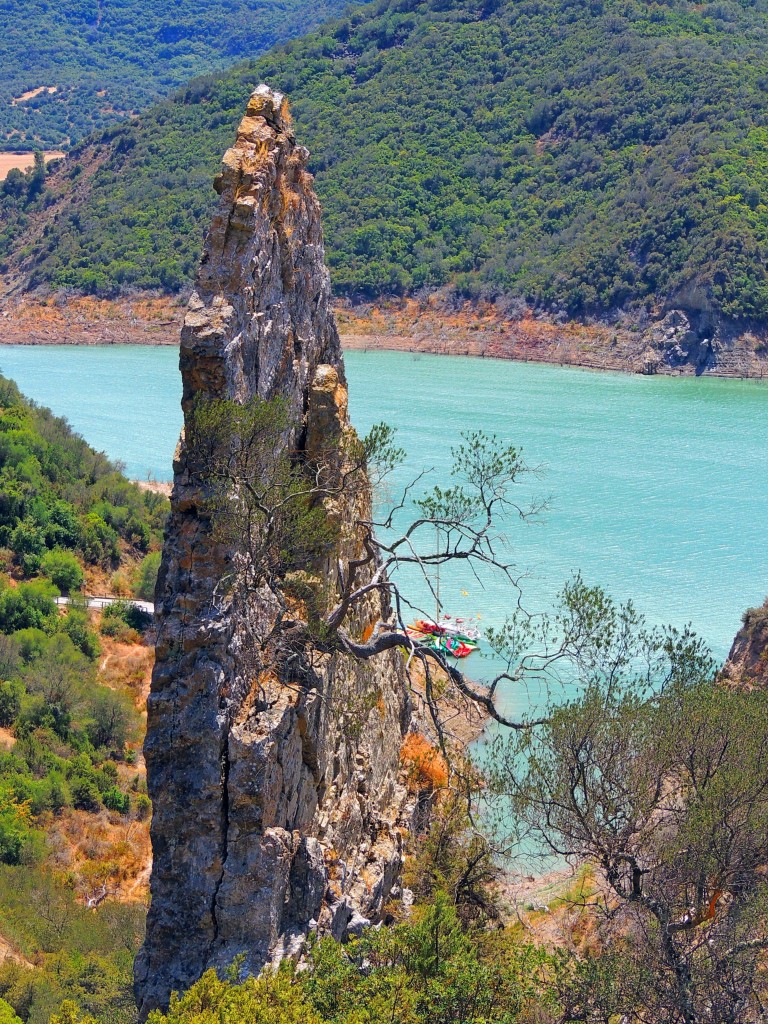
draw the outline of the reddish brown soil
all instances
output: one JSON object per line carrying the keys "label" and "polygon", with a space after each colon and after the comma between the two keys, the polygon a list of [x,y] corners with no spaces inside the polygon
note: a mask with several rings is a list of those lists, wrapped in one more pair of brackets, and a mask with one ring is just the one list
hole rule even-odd
{"label": "reddish brown soil", "polygon": [[65,301],[53,298],[39,300],[29,299],[0,301],[0,344],[40,345],[45,344],[109,345],[118,344],[177,345],[183,312],[182,307],[168,299],[145,298],[131,301],[114,302],[83,297]]}
{"label": "reddish brown soil", "polygon": [[[643,372],[649,343],[648,333],[628,327],[573,321],[558,323],[527,312],[518,318],[506,316],[490,303],[468,303],[458,309],[435,295],[426,300],[400,299],[362,306],[337,305],[336,312],[343,347],[352,351],[398,350],[411,352],[498,358],[579,366],[599,370]],[[177,299],[149,296],[111,301],[88,298],[12,298],[0,298],[0,344],[128,344],[177,345],[185,306]],[[768,377],[768,349],[763,338],[747,332],[736,338],[716,368],[706,372],[721,376]],[[686,365],[678,368],[657,367],[659,373],[692,374],[696,368]]]}

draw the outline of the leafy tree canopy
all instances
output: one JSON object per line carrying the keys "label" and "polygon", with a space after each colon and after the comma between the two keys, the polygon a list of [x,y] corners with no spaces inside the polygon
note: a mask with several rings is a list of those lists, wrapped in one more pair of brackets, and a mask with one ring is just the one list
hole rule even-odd
{"label": "leafy tree canopy", "polygon": [[280,41],[300,33],[344,6],[336,0],[323,0],[308,5],[301,0],[234,0],[198,0],[193,8],[183,0],[166,0],[162,3],[145,3],[138,0],[72,0],[55,6],[44,0],[0,0],[0,23],[14,27],[0,38],[0,150],[65,147],[93,130],[144,108],[193,76],[260,53]]}
{"label": "leafy tree canopy", "polygon": [[[141,555],[151,547],[159,548],[168,501],[155,493],[143,492],[126,478],[103,454],[96,452],[61,419],[24,398],[13,382],[0,376],[0,544],[7,562],[27,576],[40,571],[63,591],[77,590],[83,582],[82,563],[107,567],[116,565],[122,553]],[[7,614],[6,603],[17,604],[21,595],[4,594],[3,616]]]}

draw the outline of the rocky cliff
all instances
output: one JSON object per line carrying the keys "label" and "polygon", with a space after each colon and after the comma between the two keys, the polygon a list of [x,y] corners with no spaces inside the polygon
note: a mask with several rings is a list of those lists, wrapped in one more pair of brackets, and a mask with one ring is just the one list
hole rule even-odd
{"label": "rocky cliff", "polygon": [[761,607],[749,609],[744,613],[742,626],[735,638],[723,671],[723,678],[734,685],[768,687],[768,597]]}
{"label": "rocky cliff", "polygon": [[[318,656],[299,670],[265,662],[246,641],[240,608],[221,594],[220,582],[239,554],[222,544],[212,527],[198,462],[182,436],[176,458],[172,504],[156,598],[158,621],[157,658],[148,705],[147,768],[153,807],[152,838],[154,858],[146,942],[136,964],[136,993],[142,1014],[167,1003],[171,991],[186,988],[210,966],[221,968],[243,953],[245,971],[257,972],[267,961],[298,951],[311,929],[341,937],[379,916],[400,870],[408,798],[399,778],[399,755],[410,712],[398,654],[392,653],[365,665],[337,654]],[[233,148],[226,153],[215,187],[220,197],[182,332],[180,360],[186,423],[196,400],[284,396],[297,427],[286,443],[302,448],[348,432],[345,377],[336,327],[330,309],[319,208],[305,164],[309,153],[295,144],[285,98],[262,85],[252,95]],[[342,525],[338,544],[346,558],[355,554],[355,537],[348,524],[371,501],[368,487],[333,508]],[[361,630],[384,614],[378,597],[369,599],[354,625]],[[266,598],[258,613],[267,618],[274,612]]]}

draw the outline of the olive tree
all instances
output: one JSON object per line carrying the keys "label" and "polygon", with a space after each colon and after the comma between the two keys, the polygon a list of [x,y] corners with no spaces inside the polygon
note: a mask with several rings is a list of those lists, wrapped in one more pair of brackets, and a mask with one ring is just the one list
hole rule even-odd
{"label": "olive tree", "polygon": [[[630,605],[618,608],[599,590],[578,585],[566,590],[564,605],[580,639],[567,658],[573,678],[582,685],[573,699],[549,706],[545,724],[535,730],[497,738],[491,771],[495,791],[511,802],[518,833],[543,852],[596,867],[596,888],[584,910],[603,916],[606,947],[623,952],[619,974],[625,1019],[657,1024],[734,1024],[765,1019],[764,952],[768,950],[766,853],[768,840],[768,694],[730,690],[718,683],[708,651],[689,631],[650,629]],[[574,1019],[603,1020],[597,1009]]]}
{"label": "olive tree", "polygon": [[[188,418],[187,439],[194,470],[206,489],[205,505],[219,539],[233,552],[230,570],[221,583],[220,599],[239,601],[253,641],[263,649],[270,648],[277,664],[319,653],[341,652],[364,661],[398,647],[406,651],[408,675],[417,664],[421,668],[428,706],[442,743],[445,733],[435,681],[436,672],[446,678],[458,694],[504,725],[515,728],[531,724],[507,718],[496,704],[496,689],[511,673],[493,681],[489,692],[472,684],[447,654],[408,634],[406,621],[417,610],[397,581],[398,568],[414,566],[431,590],[435,571],[445,563],[467,562],[473,571],[490,570],[503,574],[517,594],[517,582],[499,520],[512,514],[524,519],[537,515],[543,503],[520,504],[514,498],[514,484],[528,470],[518,449],[480,431],[465,435],[452,452],[454,469],[451,483],[419,493],[425,473],[410,482],[381,518],[370,515],[369,480],[382,481],[402,457],[389,427],[379,424],[362,440],[351,431],[318,448],[299,438],[283,401],[253,399],[245,404],[223,400],[200,402]],[[385,615],[361,636],[354,627],[355,613],[373,592],[383,595]],[[409,501],[416,513],[399,533],[394,526]],[[256,594],[267,595],[276,613],[265,618],[262,603],[249,600]],[[351,523],[337,512],[342,495],[345,508],[354,514]]]}

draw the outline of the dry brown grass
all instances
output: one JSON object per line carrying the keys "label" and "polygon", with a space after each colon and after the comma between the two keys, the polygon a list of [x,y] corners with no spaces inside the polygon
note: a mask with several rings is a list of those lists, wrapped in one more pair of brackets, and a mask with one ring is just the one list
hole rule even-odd
{"label": "dry brown grass", "polygon": [[144,713],[151,680],[151,675],[154,663],[154,648],[140,644],[127,644],[108,637],[101,637],[102,651],[99,661],[99,682],[115,690],[128,693],[139,711]]}
{"label": "dry brown grass", "polygon": [[[28,152],[24,153],[0,153],[0,181],[4,180],[12,169],[17,169],[25,172],[31,169],[34,165],[34,153]],[[49,151],[44,154],[46,162],[64,157],[64,153],[60,151]]]}
{"label": "dry brown grass", "polygon": [[126,901],[142,901],[147,898],[151,856],[148,821],[128,821],[121,815],[104,810],[98,814],[68,809],[56,816],[51,815],[41,822],[45,828],[50,852],[49,862],[54,870],[67,880],[84,900],[94,896],[106,884],[110,897]]}

